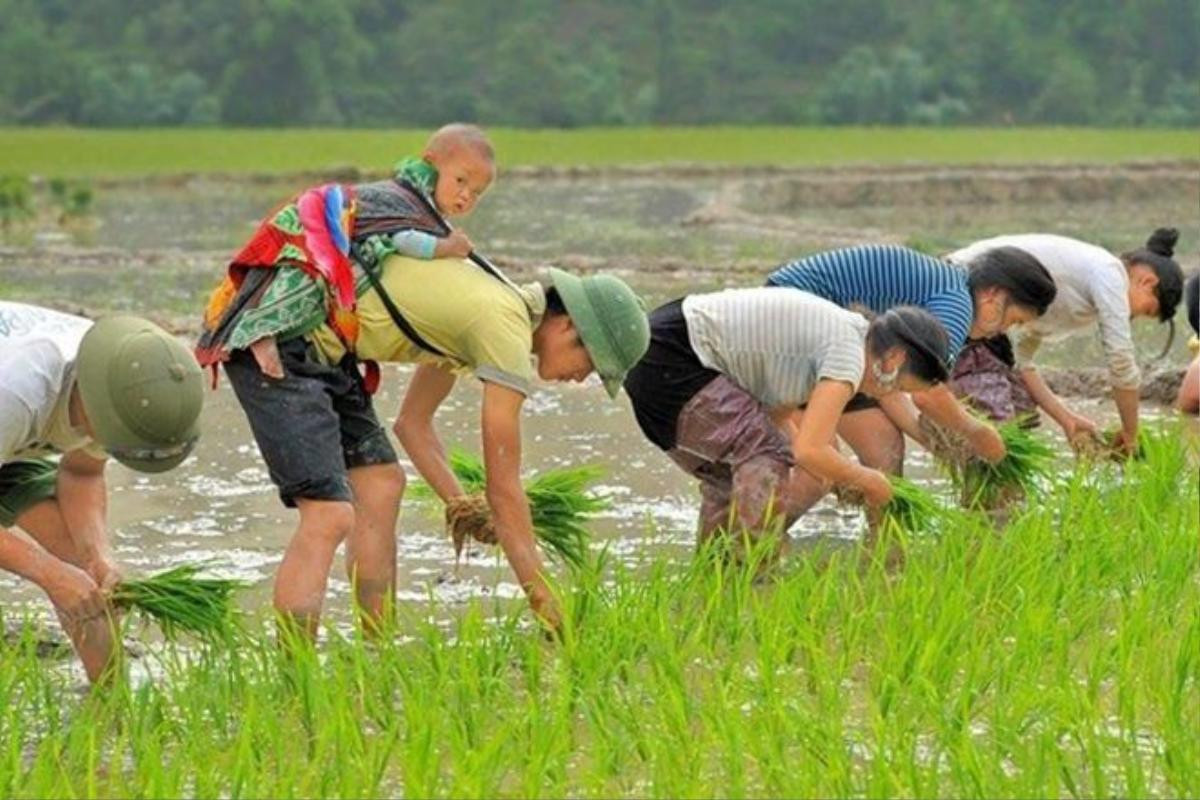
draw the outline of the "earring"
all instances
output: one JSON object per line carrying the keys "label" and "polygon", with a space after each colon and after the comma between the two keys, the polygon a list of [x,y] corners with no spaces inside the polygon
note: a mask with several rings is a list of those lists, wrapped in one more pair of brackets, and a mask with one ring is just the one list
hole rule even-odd
{"label": "earring", "polygon": [[899,367],[885,373],[882,369],[878,360],[872,363],[872,372],[876,382],[882,389],[891,389],[898,377],[899,371]]}

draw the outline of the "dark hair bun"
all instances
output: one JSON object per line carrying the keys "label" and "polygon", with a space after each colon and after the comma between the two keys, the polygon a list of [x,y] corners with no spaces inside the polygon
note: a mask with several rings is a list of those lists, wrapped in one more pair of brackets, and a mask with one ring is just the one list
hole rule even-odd
{"label": "dark hair bun", "polygon": [[1151,252],[1169,258],[1173,256],[1175,245],[1179,237],[1179,231],[1174,228],[1157,228],[1146,242],[1146,248]]}

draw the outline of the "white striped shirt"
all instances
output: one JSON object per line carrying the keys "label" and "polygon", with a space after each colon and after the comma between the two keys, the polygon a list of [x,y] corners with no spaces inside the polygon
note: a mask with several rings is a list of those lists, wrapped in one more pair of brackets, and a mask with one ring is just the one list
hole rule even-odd
{"label": "white striped shirt", "polygon": [[703,366],[723,373],[768,407],[804,405],[820,379],[843,380],[857,390],[863,376],[865,338],[869,324],[862,316],[803,291],[785,291],[766,287],[729,290],[686,297],[682,306],[692,347]]}

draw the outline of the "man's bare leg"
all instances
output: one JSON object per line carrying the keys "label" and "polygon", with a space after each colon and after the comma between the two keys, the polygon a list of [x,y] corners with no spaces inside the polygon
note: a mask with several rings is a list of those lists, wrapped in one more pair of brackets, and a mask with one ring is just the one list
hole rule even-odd
{"label": "man's bare leg", "polygon": [[350,502],[299,498],[297,504],[300,514],[300,523],[287,548],[277,573],[274,589],[274,604],[283,624],[293,628],[295,632],[315,639],[333,557],[339,544],[352,533],[355,523],[355,510]]}
{"label": "man's bare leg", "polygon": [[355,499],[355,524],[347,544],[346,572],[356,590],[356,601],[364,628],[369,633],[376,632],[394,603],[396,576],[396,526],[405,483],[404,473],[398,464],[392,463],[353,468],[348,472]]}
{"label": "man's bare leg", "polygon": [[905,443],[903,434],[881,409],[869,408],[844,414],[838,424],[837,433],[855,453],[864,466],[879,470],[887,474],[902,475],[905,450]]}

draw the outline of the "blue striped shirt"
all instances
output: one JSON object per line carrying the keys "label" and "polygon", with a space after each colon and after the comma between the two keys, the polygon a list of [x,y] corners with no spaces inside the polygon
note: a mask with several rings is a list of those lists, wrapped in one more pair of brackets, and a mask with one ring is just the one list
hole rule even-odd
{"label": "blue striped shirt", "polygon": [[912,305],[923,308],[941,322],[948,335],[952,360],[964,346],[973,320],[974,308],[965,270],[949,263],[907,248],[891,245],[865,245],[819,253],[786,264],[769,275],[766,285],[792,287],[812,293],[845,308],[859,305],[879,314],[899,305]]}

